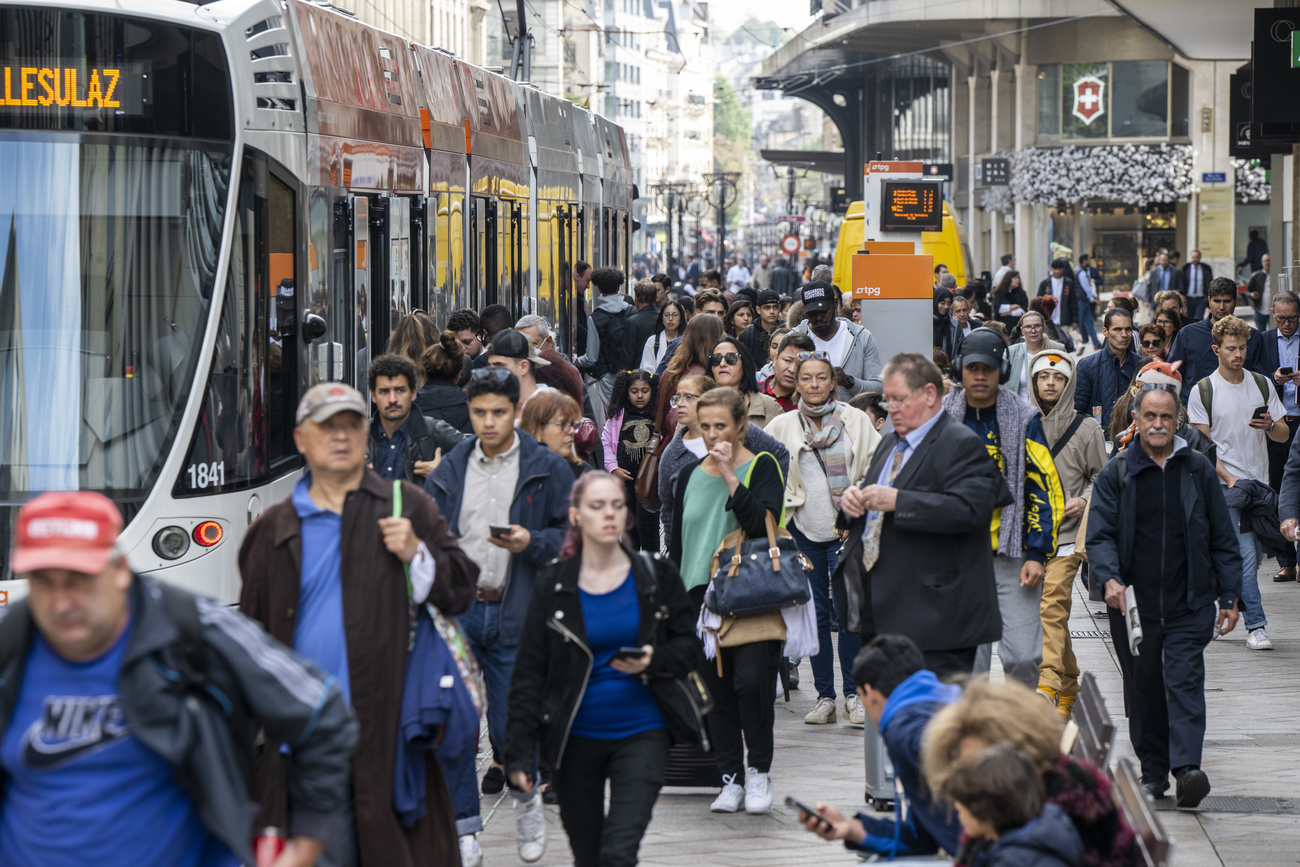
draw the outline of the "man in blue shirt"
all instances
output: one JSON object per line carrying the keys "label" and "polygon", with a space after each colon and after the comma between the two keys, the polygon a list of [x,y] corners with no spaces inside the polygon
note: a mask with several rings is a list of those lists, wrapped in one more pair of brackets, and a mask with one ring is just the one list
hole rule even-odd
{"label": "man in blue shirt", "polygon": [[[4,610],[0,638],[0,865],[160,864],[213,867],[251,863],[254,829],[242,759],[252,751],[252,733],[226,720],[232,706],[273,737],[293,742],[288,800],[292,818],[280,865],[313,865],[335,814],[343,805],[356,728],[336,683],[225,606],[133,574],[116,542],[123,521],[111,500],[93,492],[47,493],[26,504],[19,513],[13,570],[27,580],[29,596]],[[199,673],[189,641],[212,663]]]}

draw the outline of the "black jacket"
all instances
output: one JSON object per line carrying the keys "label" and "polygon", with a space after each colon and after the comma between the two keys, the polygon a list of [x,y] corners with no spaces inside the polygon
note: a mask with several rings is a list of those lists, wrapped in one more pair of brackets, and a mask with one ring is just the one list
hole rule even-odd
{"label": "black jacket", "polygon": [[[516,770],[532,771],[539,748],[542,760],[553,770],[560,768],[570,731],[592,671],[592,659],[578,586],[581,555],[553,561],[540,570],[519,643],[511,683],[505,745],[507,774]],[[653,570],[644,556],[628,551],[641,610],[636,646],[652,645],[654,650],[648,669],[640,676],[653,692],[675,741],[700,742],[704,737],[703,721],[683,701],[677,681],[703,663],[702,647],[695,633],[696,616],[678,572],[670,562],[657,554],[652,557]]]}
{"label": "black jacket", "polygon": [[1267,556],[1276,557],[1294,546],[1281,535],[1278,514],[1278,497],[1265,482],[1251,479],[1239,479],[1235,485],[1225,491],[1225,497],[1228,507],[1237,509],[1241,517],[1241,531],[1255,533]]}
{"label": "black jacket", "polygon": [[1022,315],[1029,310],[1027,293],[1022,286],[1002,292],[995,292],[991,302],[993,316],[1007,328],[1009,333],[1018,326],[1021,317],[998,313],[1000,308],[1004,304],[1021,307]]}
{"label": "black jacket", "polygon": [[[766,513],[770,511],[779,520],[783,506],[785,486],[778,460],[773,455],[771,460],[763,459],[754,465],[749,487],[741,483],[724,506],[734,514],[740,526],[750,538],[766,537]],[[703,458],[681,469],[674,493],[674,507],[669,559],[680,566],[682,557],[682,516],[684,512],[684,499],[691,474],[697,470]]]}
{"label": "black jacket", "polygon": [[780,295],[791,295],[796,287],[796,277],[789,267],[775,266],[770,269],[769,282],[769,289]]}
{"label": "black jacket", "polygon": [[[1066,274],[1063,278],[1062,296],[1058,299],[1059,309],[1059,320],[1062,327],[1067,327],[1075,322],[1077,310],[1077,301],[1083,294],[1073,279]],[[1040,283],[1036,295],[1040,297],[1052,294],[1052,277],[1047,277]]]}
{"label": "black jacket", "polygon": [[1201,287],[1202,293],[1200,297],[1205,297],[1208,292],[1209,285],[1213,278],[1213,272],[1210,266],[1203,262],[1196,266],[1190,262],[1183,265],[1180,270],[1183,277],[1184,294],[1191,289],[1191,274],[1193,268],[1199,268],[1201,275]]}
{"label": "black jacket", "polygon": [[473,431],[469,416],[466,393],[456,383],[430,381],[418,391],[415,403],[416,408],[428,419],[440,419],[463,434],[472,434]]}
{"label": "black jacket", "polygon": [[760,367],[768,361],[771,337],[771,333],[763,328],[760,321],[754,321],[738,335],[738,339],[749,352],[752,358]]}
{"label": "black jacket", "polygon": [[[420,483],[414,476],[414,465],[416,461],[433,461],[437,449],[441,449],[444,456],[468,436],[444,420],[425,416],[420,412],[412,412],[409,418],[406,442],[403,476],[404,480]],[[377,415],[372,420],[367,455],[367,464],[374,467],[377,456],[377,437],[382,428]]]}
{"label": "black jacket", "polygon": [[[1010,494],[999,470],[979,436],[941,411],[941,416],[904,465],[893,486],[898,489],[896,511],[884,515],[879,558],[869,574],[864,574],[862,537],[867,515],[848,522],[848,538],[840,551],[834,586],[844,588],[849,629],[869,640],[879,630],[906,635],[924,651],[964,649],[997,640],[1002,630],[993,567],[993,548],[990,530],[994,507],[1010,503]],[[876,483],[899,437],[891,431],[881,441],[861,486]]]}
{"label": "black jacket", "polygon": [[641,354],[647,339],[654,333],[655,325],[658,319],[659,309],[652,303],[627,315],[624,330],[624,338],[627,343],[630,362],[629,367],[634,367],[639,364]]}
{"label": "black jacket", "polygon": [[[256,808],[250,799],[243,750],[237,747],[224,708],[262,729],[269,741],[292,743],[288,792],[291,817],[288,833],[324,838],[348,789],[357,725],[337,684],[233,609],[201,596],[194,601],[206,662],[206,692],[197,696],[179,672],[184,670],[181,631],[168,615],[160,588],[153,578],[134,574],[130,590],[133,624],[118,678],[120,700],[134,736],[167,763],[177,784],[193,799],[197,813],[207,830],[246,864],[253,864],[251,846]],[[18,650],[0,656],[0,741],[11,722],[35,630],[25,599],[0,611],[0,645]],[[0,803],[9,780],[0,771]]]}

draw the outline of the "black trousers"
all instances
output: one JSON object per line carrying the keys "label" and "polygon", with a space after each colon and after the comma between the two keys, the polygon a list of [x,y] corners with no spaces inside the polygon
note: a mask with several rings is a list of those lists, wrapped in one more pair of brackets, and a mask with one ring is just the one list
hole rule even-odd
{"label": "black trousers", "polygon": [[[1275,493],[1279,493],[1285,465],[1300,424],[1290,425],[1288,438],[1283,442],[1275,442],[1271,440],[1266,440],[1269,463],[1269,486]],[[1296,551],[1294,545],[1289,545],[1286,553],[1278,556],[1277,560],[1279,567],[1294,567],[1297,563]]]}
{"label": "black trousers", "polygon": [[707,718],[718,766],[723,775],[734,775],[736,784],[743,784],[747,766],[765,774],[770,771],[774,753],[774,730],[777,681],[782,643],[778,641],[766,641],[720,649],[723,673],[718,675],[716,660],[707,661],[702,671],[714,700],[714,706]]}
{"label": "black trousers", "polygon": [[972,673],[978,647],[973,647],[948,650],[928,651],[923,652],[925,667],[942,680],[955,675],[968,675]]}
{"label": "black trousers", "polygon": [[[601,740],[571,736],[566,746],[561,769],[554,772],[562,824],[569,839],[576,867],[630,867],[637,864],[639,845],[652,816],[654,806],[663,783],[671,739],[666,730],[660,729],[617,740]],[[605,811],[605,787],[608,779],[610,790],[609,810]]]}
{"label": "black trousers", "polygon": [[1129,717],[1130,739],[1139,760],[1144,781],[1167,783],[1169,772],[1188,766],[1200,767],[1206,723],[1204,648],[1212,638],[1217,611],[1213,604],[1183,617],[1167,619],[1142,619],[1143,639],[1136,658],[1130,653],[1124,616],[1119,610],[1108,607],[1110,628],[1123,676],[1125,701]]}

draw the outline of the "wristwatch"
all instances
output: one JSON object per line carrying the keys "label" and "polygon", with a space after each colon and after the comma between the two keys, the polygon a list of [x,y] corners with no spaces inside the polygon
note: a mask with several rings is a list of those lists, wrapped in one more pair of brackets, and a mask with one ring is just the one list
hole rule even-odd
{"label": "wristwatch", "polygon": [[1277,424],[1277,420],[1275,418],[1265,432],[1271,432]]}

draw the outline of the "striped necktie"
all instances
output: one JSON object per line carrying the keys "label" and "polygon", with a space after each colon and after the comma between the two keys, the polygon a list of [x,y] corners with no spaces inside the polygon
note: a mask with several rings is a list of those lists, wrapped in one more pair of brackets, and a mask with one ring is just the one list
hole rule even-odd
{"label": "striped necktie", "polygon": [[[879,555],[884,513],[879,511],[874,511],[868,523],[863,552],[863,562],[866,571],[870,571],[877,562]],[[909,447],[906,439],[900,439],[896,445],[885,484],[892,487],[900,471],[904,452]]]}

